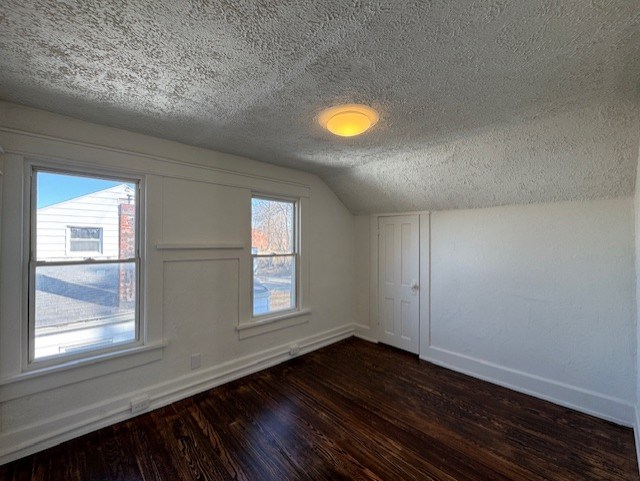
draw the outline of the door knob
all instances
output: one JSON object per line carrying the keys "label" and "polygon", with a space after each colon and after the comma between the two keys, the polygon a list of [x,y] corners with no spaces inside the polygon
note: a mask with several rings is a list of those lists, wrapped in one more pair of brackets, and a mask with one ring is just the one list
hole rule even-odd
{"label": "door knob", "polygon": [[417,280],[413,280],[411,288],[412,290],[417,291],[419,288],[420,287],[418,282]]}

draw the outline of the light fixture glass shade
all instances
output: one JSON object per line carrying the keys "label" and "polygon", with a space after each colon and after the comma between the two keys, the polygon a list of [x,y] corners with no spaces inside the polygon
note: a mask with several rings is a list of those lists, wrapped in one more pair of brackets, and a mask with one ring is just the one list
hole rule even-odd
{"label": "light fixture glass shade", "polygon": [[356,136],[365,132],[371,128],[378,121],[379,117],[376,111],[365,105],[352,104],[333,107],[320,113],[318,120],[321,125],[335,135],[346,137]]}
{"label": "light fixture glass shade", "polygon": [[348,137],[361,134],[371,127],[371,121],[365,114],[354,111],[346,111],[335,115],[328,120],[326,127],[329,131],[337,135]]}

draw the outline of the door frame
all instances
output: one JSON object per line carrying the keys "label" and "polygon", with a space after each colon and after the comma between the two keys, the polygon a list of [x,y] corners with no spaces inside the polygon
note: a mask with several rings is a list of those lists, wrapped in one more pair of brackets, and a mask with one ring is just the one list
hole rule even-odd
{"label": "door frame", "polygon": [[431,298],[431,251],[430,247],[431,241],[431,232],[430,211],[413,211],[405,212],[378,214],[371,214],[370,219],[370,272],[369,295],[370,303],[369,307],[371,332],[370,337],[379,343],[380,338],[379,309],[379,218],[409,215],[418,215],[419,229],[418,249],[419,263],[419,281],[420,289],[418,298],[419,322],[419,341],[418,356],[423,357],[426,353],[430,344],[431,334],[430,330]]}

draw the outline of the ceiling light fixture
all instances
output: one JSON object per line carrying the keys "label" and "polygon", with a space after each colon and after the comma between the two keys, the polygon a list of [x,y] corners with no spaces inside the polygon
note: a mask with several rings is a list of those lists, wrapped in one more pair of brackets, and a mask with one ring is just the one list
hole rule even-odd
{"label": "ceiling light fixture", "polygon": [[365,132],[375,125],[379,119],[378,113],[368,106],[359,104],[347,104],[333,107],[322,111],[318,117],[318,120],[321,125],[335,135],[346,137],[356,136]]}

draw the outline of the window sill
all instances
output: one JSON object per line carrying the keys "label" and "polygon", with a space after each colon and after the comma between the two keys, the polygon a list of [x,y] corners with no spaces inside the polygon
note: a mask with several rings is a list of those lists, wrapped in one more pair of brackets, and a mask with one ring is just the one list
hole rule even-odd
{"label": "window sill", "polygon": [[163,341],[98,355],[88,358],[70,361],[62,364],[35,369],[8,377],[0,379],[0,402],[4,402],[71,384],[139,366],[162,359],[163,351],[168,342]]}
{"label": "window sill", "polygon": [[303,309],[301,310],[287,312],[266,317],[250,322],[240,323],[236,328],[240,339],[243,339],[285,328],[309,322],[310,309]]}

